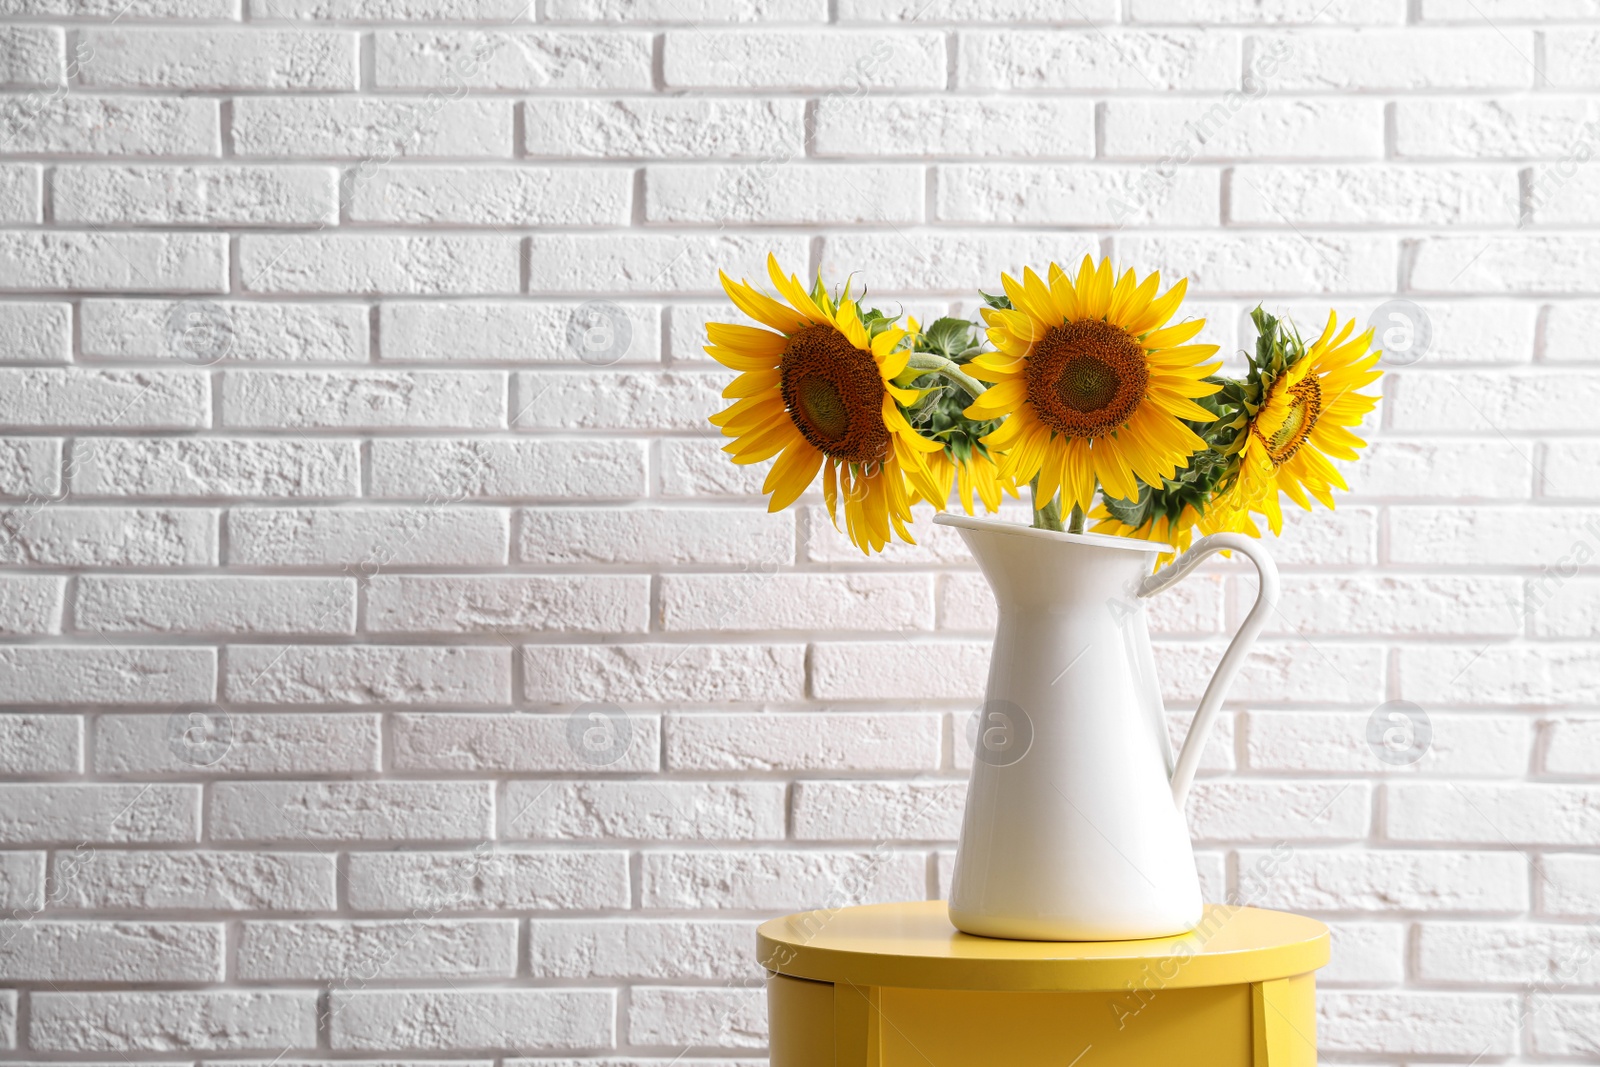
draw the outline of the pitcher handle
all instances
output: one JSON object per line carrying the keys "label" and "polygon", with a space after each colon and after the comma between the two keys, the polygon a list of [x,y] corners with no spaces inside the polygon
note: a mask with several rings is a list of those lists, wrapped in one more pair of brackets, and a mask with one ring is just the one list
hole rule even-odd
{"label": "pitcher handle", "polygon": [[1206,688],[1190,726],[1172,775],[1171,786],[1176,806],[1183,808],[1216,715],[1248,653],[1279,601],[1279,578],[1275,562],[1257,540],[1236,533],[1219,533],[1202,538],[1167,567],[1143,580],[1137,594],[1141,599],[1150,597],[1178,583],[1211,555],[1220,551],[1238,552],[1250,559],[1258,572],[1259,586],[1255,603],[1229,645]]}

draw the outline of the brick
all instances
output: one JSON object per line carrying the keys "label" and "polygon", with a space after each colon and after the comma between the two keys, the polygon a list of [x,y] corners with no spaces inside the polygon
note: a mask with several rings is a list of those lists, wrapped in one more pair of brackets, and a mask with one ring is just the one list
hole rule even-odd
{"label": "brick", "polygon": [[668,88],[833,89],[856,93],[878,89],[945,89],[946,59],[943,34],[932,32],[883,32],[856,28],[848,31],[766,30],[676,30],[665,34],[664,79]]}
{"label": "brick", "polygon": [[1095,246],[1077,234],[1045,239],[1028,234],[955,232],[920,235],[913,241],[900,234],[856,233],[822,238],[821,270],[825,276],[842,276],[855,271],[869,291],[958,292],[992,284],[1001,271],[1017,271],[1023,263],[1042,266],[1052,260],[1074,263]]}
{"label": "brick", "polygon": [[607,302],[546,304],[462,302],[438,303],[385,302],[380,309],[380,328],[384,361],[556,362],[607,365],[619,362],[659,363],[661,350],[659,309],[648,305],[618,305]]}
{"label": "brick", "polygon": [[[1312,645],[1297,642],[1293,644],[1257,644],[1229,692],[1230,699],[1298,703],[1361,703],[1369,706],[1381,700],[1384,658],[1383,650],[1375,646],[1357,646],[1323,643]],[[1166,700],[1197,703],[1209,681],[1223,647],[1219,645],[1162,642],[1155,645],[1155,660]]]}
{"label": "brick", "polygon": [[175,359],[198,365],[227,362],[366,362],[369,330],[366,308],[357,305],[273,303],[269,304],[219,301],[89,300],[81,304],[82,345],[85,355],[115,359]]}
{"label": "brick", "polygon": [[357,37],[354,33],[210,27],[195,29],[162,28],[158,29],[88,29],[79,32],[83,45],[93,51],[93,61],[83,63],[80,77],[85,85],[118,88],[204,89],[356,89],[359,85]]}
{"label": "brick", "polygon": [[661,841],[686,840],[719,840],[738,841],[782,839],[785,832],[785,788],[782,783],[658,782],[566,781],[560,782],[509,782],[504,791],[502,833],[507,840]]}
{"label": "brick", "polygon": [[335,173],[331,168],[242,166],[77,166],[56,168],[52,184],[57,221],[117,224],[203,224],[272,225],[312,224],[337,218]]}
{"label": "brick", "polygon": [[527,500],[541,498],[560,500],[643,496],[646,486],[646,461],[643,443],[635,441],[581,440],[455,440],[431,438],[411,440],[376,440],[371,443],[371,496],[395,498],[430,498],[434,500],[497,499]]}
{"label": "brick", "polygon": [[480,910],[592,910],[630,907],[628,853],[616,850],[495,851],[452,852],[355,852],[349,858],[349,901],[358,911],[393,912]]}
{"label": "brick", "polygon": [[1194,31],[1153,32],[1126,30],[1055,31],[1033,29],[1025,31],[1004,30],[964,31],[958,35],[956,84],[964,89],[1130,89],[1159,92],[1176,90],[1235,89],[1239,85],[1240,51],[1237,37],[1216,35],[1204,40]]}
{"label": "brick", "polygon": [[393,427],[427,427],[493,430],[505,426],[506,380],[497,372],[405,370],[338,372],[249,370],[224,372],[221,385],[222,425],[232,428],[318,428],[379,429]]}
{"label": "brick", "polygon": [[642,33],[523,30],[484,30],[420,30],[378,31],[375,35],[375,78],[378,88],[487,89],[554,90],[587,89],[651,89],[651,36]]}
{"label": "brick", "polygon": [[1327,966],[1317,972],[1319,985],[1397,985],[1404,982],[1407,956],[1406,941],[1407,926],[1403,923],[1337,921],[1328,923],[1331,934],[1331,957]]}
{"label": "brick", "polygon": [[215,692],[216,656],[214,649],[164,647],[94,646],[51,646],[33,645],[0,649],[0,701],[15,704],[148,704],[152,705],[198,703],[212,700]]}
{"label": "brick", "polygon": [[[898,642],[817,643],[811,647],[811,695],[823,700],[896,699],[966,699],[981,695],[989,654],[987,643],[943,641],[912,644]],[[931,663],[941,664],[938,671],[928,670]]]}
{"label": "brick", "polygon": [[334,856],[327,854],[285,852],[255,853],[232,851],[120,851],[98,849],[57,853],[52,861],[51,890],[60,907],[100,911],[191,910],[242,912],[332,910],[336,905]]}
{"label": "brick", "polygon": [[1283,535],[1278,537],[1265,530],[1262,541],[1280,566],[1297,565],[1373,564],[1377,562],[1378,511],[1374,508],[1357,508],[1346,504],[1333,513],[1320,510],[1308,514],[1292,507],[1285,507],[1286,518]]}
{"label": "brick", "polygon": [[427,841],[487,839],[492,834],[492,788],[489,782],[362,781],[343,782],[224,782],[211,786],[209,818],[210,836],[217,841],[309,842],[324,841]]}
{"label": "brick", "polygon": [[1243,849],[1238,854],[1239,886],[1242,899],[1259,907],[1388,914],[1394,910],[1428,912],[1523,913],[1529,906],[1527,857],[1512,850],[1473,852],[1436,851],[1307,849],[1284,846],[1278,853]]}
{"label": "brick", "polygon": [[1326,773],[1384,774],[1413,773],[1428,775],[1514,777],[1527,773],[1532,749],[1532,725],[1522,716],[1429,713],[1430,737],[1426,750],[1415,763],[1403,766],[1382,761],[1367,740],[1370,712],[1323,712],[1309,711],[1251,711],[1245,729],[1247,763],[1252,769],[1281,774]]}
{"label": "brick", "polygon": [[65,41],[62,29],[42,26],[9,26],[0,33],[0,82],[12,86],[53,86],[65,81]]}
{"label": "brick", "polygon": [[[1315,23],[1325,18],[1342,23],[1371,24],[1398,24],[1406,21],[1406,6],[1403,0],[1339,0],[1331,4],[1320,0],[1225,0],[1207,6],[1205,17],[1210,24],[1278,24]],[[1182,0],[1131,0],[1130,17],[1135,21],[1166,22],[1191,20],[1193,8]]]}
{"label": "brick", "polygon": [[71,306],[63,303],[29,302],[0,304],[0,326],[7,340],[4,352],[0,354],[0,361],[66,363],[71,357]]}
{"label": "brick", "polygon": [[358,773],[380,771],[380,724],[377,716],[346,713],[322,715],[300,713],[279,715],[226,712],[189,715],[180,712],[174,715],[102,715],[95,721],[96,771],[111,774],[161,774],[204,775]]}
{"label": "brick", "polygon": [[10,910],[35,912],[42,909],[45,903],[45,870],[46,854],[42,852],[8,852],[0,853],[0,906]]}
{"label": "brick", "polygon": [[757,223],[780,224],[861,223],[881,225],[923,222],[924,168],[913,165],[803,165],[757,164],[753,165],[661,165],[646,169],[645,220],[664,223]]}
{"label": "brick", "polygon": [[1183,168],[1164,180],[1149,167],[1065,166],[1007,166],[980,164],[937,167],[935,217],[941,222],[966,223],[991,222],[1098,226],[1145,225],[1216,225],[1220,216],[1220,172],[1213,169]]}
{"label": "brick", "polygon": [[[1346,578],[1330,575],[1303,578],[1291,575],[1283,584],[1283,594],[1266,632],[1282,635],[1383,635],[1402,636],[1453,635],[1512,636],[1521,633],[1523,612],[1521,580],[1510,578],[1459,578],[1446,576]],[[1237,590],[1241,606],[1254,599],[1254,580]]]}
{"label": "brick", "polygon": [[635,987],[631,992],[626,1021],[628,1041],[633,1044],[646,1045],[731,1048],[761,1048],[767,1043],[765,990],[759,987],[721,988],[671,988]]}
{"label": "brick", "polygon": [[211,990],[205,991],[33,993],[28,1046],[41,1051],[81,1052],[107,1050],[260,1050],[311,1049],[316,1046],[316,994],[311,991],[280,992]]}
{"label": "brick", "polygon": [[752,276],[764,278],[768,251],[796,270],[810,258],[804,238],[792,236],[748,236],[734,232],[699,234],[535,234],[528,239],[529,259],[528,292],[538,295],[599,292],[655,294],[670,292],[709,294],[716,289],[719,268],[734,277]]}
{"label": "brick", "polygon": [[1371,166],[1248,166],[1233,168],[1230,181],[1229,220],[1235,222],[1281,226],[1286,218],[1298,225],[1504,225],[1514,220],[1519,210],[1520,194],[1517,171],[1509,167],[1430,167],[1375,165]]}
{"label": "brick", "polygon": [[1555,440],[1547,443],[1544,449],[1544,462],[1536,475],[1543,496],[1555,498],[1584,499],[1593,497],[1594,476],[1600,475],[1600,442]]}
{"label": "brick", "polygon": [[793,797],[793,836],[800,841],[846,841],[953,840],[959,833],[966,790],[964,782],[930,779],[910,782],[851,781],[847,782],[807,781],[795,783]]}
{"label": "brick", "polygon": [[529,921],[529,958],[532,974],[539,978],[601,979],[751,979],[759,973],[749,950],[754,936],[754,920],[605,918],[601,919],[533,919]]}
{"label": "brick", "polygon": [[469,1049],[521,1050],[529,1047],[552,1050],[612,1047],[616,992],[608,989],[563,990],[555,989],[527,989],[509,990],[470,989],[446,991],[369,991],[333,992],[330,1002],[332,1048],[358,1050]]}
{"label": "brick", "polygon": [[1191,833],[1197,841],[1239,841],[1262,842],[1281,840],[1332,841],[1366,838],[1371,822],[1372,799],[1370,784],[1358,782],[1266,782],[1231,780],[1197,781],[1187,805]]}
{"label": "brick", "polygon": [[1585,854],[1547,854],[1539,860],[1540,876],[1536,880],[1540,896],[1540,912],[1551,916],[1580,918],[1600,916],[1600,856]]}
{"label": "brick", "polygon": [[933,621],[932,581],[928,575],[855,575],[748,574],[742,575],[664,575],[659,585],[659,620],[665,630],[822,630],[826,631],[855,630],[885,631],[931,629]]}
{"label": "brick", "polygon": [[0,840],[8,844],[84,843],[93,844],[140,843],[153,844],[194,842],[199,834],[199,786],[184,785],[56,783],[21,784],[0,784]]}
{"label": "brick", "polygon": [[1563,985],[1595,986],[1600,983],[1600,961],[1596,957],[1600,939],[1590,928],[1563,925],[1427,922],[1418,927],[1418,979],[1454,985],[1468,981],[1486,984],[1540,985],[1554,978]]}
{"label": "brick", "polygon": [[406,0],[402,3],[392,3],[387,0],[247,0],[254,19],[323,19],[345,21],[395,21],[514,20],[526,16],[529,10],[525,0]]}
{"label": "brick", "polygon": [[[7,150],[13,153],[141,157],[192,156],[217,157],[221,150],[219,102],[213,99],[100,96],[75,91],[43,98],[35,94],[0,99],[0,130],[5,130]],[[76,15],[81,9],[74,7],[70,13]]]}
{"label": "brick", "polygon": [[[1390,509],[1391,529],[1403,532],[1390,540],[1389,557],[1395,563],[1460,564],[1554,567],[1573,564],[1578,544],[1600,542],[1600,510],[1573,508],[1540,509],[1540,522],[1529,522],[1526,511],[1517,508],[1396,506]],[[1536,606],[1543,601],[1537,585],[1530,591],[1529,602]]]}
{"label": "brick", "polygon": [[1224,99],[1167,99],[1163,100],[1113,99],[1102,105],[1105,125],[1104,158],[1161,160],[1170,167],[1196,160],[1232,160],[1263,156],[1301,158],[1383,158],[1383,106],[1380,101],[1332,97],[1283,100],[1231,94]]}
{"label": "brick", "polygon": [[624,645],[530,645],[523,650],[524,698],[539,702],[569,702],[585,700],[604,700],[626,703],[691,700],[699,703],[796,700],[804,687],[804,647],[796,644],[750,645],[708,645],[628,644]]}
{"label": "brick", "polygon": [[1457,647],[1413,647],[1401,650],[1399,666],[1400,695],[1408,700],[1429,702],[1433,706],[1452,704],[1472,706],[1565,704],[1593,702],[1600,696],[1600,675],[1596,675],[1594,658],[1570,646],[1494,648]]}
{"label": "brick", "polygon": [[465,633],[580,632],[643,632],[649,628],[650,583],[646,576],[527,576],[523,577],[379,576],[372,579],[367,588],[367,629],[378,632]]}
{"label": "brick", "polygon": [[1546,638],[1600,638],[1600,579],[1575,577],[1558,582],[1554,587],[1537,578],[1529,582],[1530,600],[1528,607],[1533,635]]}
{"label": "brick", "polygon": [[360,495],[358,447],[355,442],[315,440],[89,437],[78,439],[73,445],[72,491],[79,496],[138,497],[169,497],[328,498]]}
{"label": "brick", "polygon": [[0,714],[0,773],[20,775],[62,773],[71,775],[82,770],[82,722],[77,716],[59,715]]}
{"label": "brick", "polygon": [[6,941],[5,959],[0,962],[0,979],[22,982],[211,982],[223,979],[223,927],[219,924],[189,923],[61,922],[36,920],[17,924]]}
{"label": "brick", "polygon": [[[1246,60],[1266,92],[1324,91],[1363,92],[1387,90],[1532,89],[1535,74],[1533,33],[1490,26],[1434,30],[1409,26],[1402,29],[1318,30],[1251,36],[1246,42]],[[1278,54],[1286,58],[1264,68],[1262,57]]]}
{"label": "brick", "polygon": [[105,370],[86,368],[29,368],[0,368],[0,422],[11,427],[51,428],[86,427],[106,429],[191,429],[208,427],[210,419],[209,383],[199,371],[152,370]]}
{"label": "brick", "polygon": [[518,241],[509,235],[360,234],[246,235],[239,238],[239,264],[243,291],[262,293],[397,295],[432,294],[512,294],[519,290]]}
{"label": "brick", "polygon": [[1090,100],[1017,97],[996,98],[943,96],[898,98],[833,95],[816,102],[812,150],[818,156],[902,156],[911,157],[1088,159],[1094,155],[1094,105]]}
{"label": "brick", "polygon": [[1594,845],[1600,836],[1600,799],[1594,786],[1479,783],[1404,782],[1389,786],[1386,808],[1386,833],[1396,841],[1480,842],[1486,844]]}
{"label": "brick", "polygon": [[61,489],[62,449],[60,440],[35,437],[0,437],[0,496],[26,497],[34,501],[57,496]]}
{"label": "brick", "polygon": [[64,588],[64,578],[49,576],[0,575],[0,634],[11,636],[54,634],[60,633]]}
{"label": "brick", "polygon": [[431,770],[542,772],[653,771],[659,770],[660,722],[655,715],[634,713],[619,719],[608,716],[606,746],[601,752],[585,751],[581,732],[575,744],[573,734],[596,725],[588,716],[589,710],[581,706],[570,715],[540,714],[474,714],[404,713],[391,716],[392,744],[390,759],[397,770]]}
{"label": "brick", "polygon": [[0,289],[19,291],[74,291],[89,292],[171,290],[189,292],[223,292],[227,286],[227,238],[220,234],[0,231]]}
{"label": "brick", "polygon": [[462,98],[454,99],[437,94],[427,98],[379,97],[244,97],[233,101],[232,139],[237,154],[244,157],[279,156],[363,160],[354,177],[357,182],[392,158],[462,157],[509,158],[512,153],[512,102],[508,100]]}
{"label": "brick", "polygon": [[135,578],[81,579],[75,611],[79,624],[101,632],[184,633],[350,633],[354,630],[356,599],[355,582],[343,579],[279,579],[244,577],[209,577],[201,578]]}
{"label": "brick", "polygon": [[522,106],[524,153],[533,157],[628,159],[683,158],[754,158],[782,161],[804,153],[804,101],[783,99],[659,98],[567,99],[550,97],[527,100]]}
{"label": "brick", "polygon": [[1600,47],[1600,33],[1593,29],[1564,28],[1561,32],[1547,34],[1543,39],[1545,50],[1544,61],[1545,77],[1550,85],[1566,88],[1593,87],[1599,85],[1593,67],[1594,58]]}
{"label": "brick", "polygon": [[1591,97],[1536,94],[1485,98],[1401,100],[1392,105],[1397,159],[1488,159],[1570,158],[1575,150],[1592,141],[1592,124],[1600,118],[1600,106]]}
{"label": "brick", "polygon": [[1395,274],[1396,250],[1389,238],[1324,234],[1293,235],[1263,234],[1221,238],[1121,236],[1117,242],[1118,255],[1134,262],[1157,262],[1167,265],[1169,275],[1187,277],[1191,292],[1210,293],[1269,290],[1347,292],[1391,287]]}
{"label": "brick", "polygon": [[682,5],[670,0],[553,0],[544,14],[548,19],[556,21],[653,22],[657,21],[694,23],[718,21],[826,22],[828,18],[826,3],[821,0],[698,0]]}
{"label": "brick", "polygon": [[693,370],[653,371],[546,371],[514,373],[513,427],[521,429],[544,430],[571,429],[652,430],[660,429],[697,430],[708,435],[714,432],[705,420],[727,403],[720,397],[728,379],[724,373]]}
{"label": "brick", "polygon": [[1543,310],[1544,337],[1541,355],[1546,362],[1595,362],[1600,356],[1597,352],[1591,331],[1600,325],[1600,302],[1577,301],[1551,305]]}
{"label": "brick", "polygon": [[751,564],[768,573],[794,560],[794,518],[789,515],[772,515],[750,509],[631,508],[627,509],[553,508],[523,510],[519,516],[518,559],[527,563],[554,564],[610,563],[710,564]]}
{"label": "brick", "polygon": [[117,0],[14,0],[8,5],[7,14],[19,15],[67,17],[77,19],[113,19],[127,14],[137,19],[174,19],[235,18],[238,14],[237,0],[139,0],[126,4]]}
{"label": "brick", "polygon": [[39,167],[30,165],[0,165],[0,222],[34,224],[42,222],[42,175]]}
{"label": "brick", "polygon": [[510,977],[516,970],[517,923],[510,919],[419,921],[297,921],[247,922],[242,924],[238,949],[238,977],[247,980],[282,981],[352,981],[363,985],[372,981]]}
{"label": "brick", "polygon": [[717,441],[705,441],[694,439],[666,439],[659,443],[659,495],[670,498],[721,497],[759,497],[770,463],[738,465],[732,463]]}
{"label": "brick", "polygon": [[[1030,22],[1043,18],[1042,11],[1029,0],[842,0],[838,6],[840,21],[933,22]],[[1048,12],[1049,22],[1112,22],[1117,20],[1116,5],[1109,0],[1092,0],[1087,3],[1075,3],[1070,9]]]}
{"label": "brick", "polygon": [[1381,992],[1330,991],[1319,996],[1318,1047],[1334,1053],[1363,1054],[1380,1051],[1391,1054],[1498,1056],[1514,1053],[1518,1049],[1519,999],[1511,994],[1466,994],[1388,990]]}
{"label": "brick", "polygon": [[[1585,430],[1592,428],[1594,404],[1600,403],[1600,374],[1571,371],[1536,373],[1529,371],[1491,372],[1455,372],[1445,375],[1411,372],[1401,377],[1389,403],[1392,424],[1402,431],[1458,430],[1465,428],[1494,432]],[[1552,472],[1558,485],[1564,480],[1558,472]]]}
{"label": "brick", "polygon": [[1531,1048],[1538,1053],[1562,1056],[1592,1056],[1600,1046],[1600,997],[1548,995],[1541,988],[1535,998],[1530,997],[1530,1015]]}
{"label": "brick", "polygon": [[230,647],[224,685],[225,699],[236,703],[333,705],[440,704],[506,704],[510,698],[510,653],[508,649],[449,646],[373,646],[247,645]]}
{"label": "brick", "polygon": [[1600,264],[1600,242],[1586,236],[1542,236],[1430,237],[1418,241],[1410,273],[1410,286],[1418,291],[1503,293],[1532,291],[1581,292],[1578,276]]}
{"label": "brick", "polygon": [[228,514],[229,563],[273,567],[345,567],[358,576],[372,576],[388,566],[502,564],[506,560],[509,531],[508,513],[498,509],[434,506],[343,509],[234,509]]}
{"label": "brick", "polygon": [[[1219,633],[1223,630],[1224,584],[1221,575],[1203,575],[1191,578],[1151,599],[1140,602],[1145,611],[1147,626],[1152,634],[1190,635]],[[944,575],[941,584],[939,617],[941,630],[962,632],[985,633],[992,631],[998,621],[998,609],[991,588],[982,574],[957,572]]]}
{"label": "brick", "polygon": [[1531,495],[1533,469],[1521,446],[1503,441],[1477,442],[1454,439],[1446,443],[1423,439],[1385,439],[1371,440],[1360,461],[1346,474],[1354,493],[1367,496],[1419,499],[1501,498],[1524,499]]}
{"label": "brick", "polygon": [[665,764],[672,770],[711,771],[763,771],[825,770],[832,771],[935,770],[939,767],[943,725],[937,714],[888,712],[832,713],[788,712],[670,714],[665,727]]}
{"label": "brick", "polygon": [[35,507],[0,510],[0,527],[5,533],[0,545],[0,561],[33,566],[178,566],[215,564],[217,557],[217,520],[214,512],[197,509],[150,509],[73,507],[43,504]]}
{"label": "brick", "polygon": [[641,906],[647,909],[724,908],[773,912],[926,898],[926,867],[923,854],[888,850],[860,851],[720,851],[648,851],[643,854]]}
{"label": "brick", "polygon": [[469,167],[392,165],[377,171],[370,180],[357,185],[348,209],[352,221],[413,224],[450,223],[499,227],[627,225],[631,217],[632,172],[622,168],[490,166],[479,164]]}

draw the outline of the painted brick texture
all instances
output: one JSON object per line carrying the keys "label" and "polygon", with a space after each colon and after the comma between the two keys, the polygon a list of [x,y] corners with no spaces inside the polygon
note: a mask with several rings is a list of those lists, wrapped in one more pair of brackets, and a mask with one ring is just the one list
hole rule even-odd
{"label": "painted brick texture", "polygon": [[[716,271],[757,277],[769,249],[797,272],[857,273],[873,297],[920,316],[967,313],[1003,271],[1097,252],[1189,281],[1190,307],[1226,354],[1250,342],[1247,314],[1258,301],[1316,330],[1327,307],[1383,322],[1392,371],[1337,512],[1291,513],[1274,546],[1285,597],[1225,710],[1188,808],[1207,894],[1322,916],[1335,931],[1319,1007],[1323,1063],[1588,1063],[1600,1049],[1600,95],[1600,6],[1448,0],[538,0],[12,0],[0,31],[0,911],[0,1062],[409,1067],[756,1067],[767,1041],[752,928],[773,913],[945,893],[995,608],[953,532],[918,522],[918,542],[866,560],[829,525],[818,496],[767,515],[758,468],[734,468],[706,420],[728,378],[701,353],[704,319],[728,315]],[[1151,607],[1151,629],[1176,739],[1254,591],[1248,570],[1220,561]],[[1415,764],[1381,761],[1368,738],[1402,699],[1427,712],[1433,736]]]}

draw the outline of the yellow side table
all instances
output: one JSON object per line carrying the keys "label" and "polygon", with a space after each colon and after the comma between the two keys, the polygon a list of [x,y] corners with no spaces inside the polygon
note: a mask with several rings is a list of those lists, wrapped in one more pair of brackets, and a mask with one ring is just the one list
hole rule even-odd
{"label": "yellow side table", "polygon": [[1328,928],[1314,920],[1289,913],[1211,904],[1199,929],[1178,937],[1116,942],[1037,942],[990,939],[962,934],[950,926],[942,900],[804,912],[766,922],[758,930],[758,956],[768,973],[771,1067],[1174,1067],[1191,1064],[1207,1067],[1315,1067],[1314,971],[1329,959]]}

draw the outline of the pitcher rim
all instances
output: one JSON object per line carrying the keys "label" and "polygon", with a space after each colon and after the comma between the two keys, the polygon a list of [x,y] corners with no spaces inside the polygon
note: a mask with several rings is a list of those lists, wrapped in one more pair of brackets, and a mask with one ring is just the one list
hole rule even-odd
{"label": "pitcher rim", "polygon": [[1100,547],[1149,552],[1176,553],[1176,548],[1165,543],[1093,533],[1076,534],[1040,529],[1006,521],[942,513],[933,516],[934,524],[981,531],[990,531],[1084,545],[1088,547]]}

